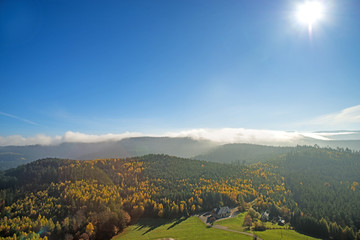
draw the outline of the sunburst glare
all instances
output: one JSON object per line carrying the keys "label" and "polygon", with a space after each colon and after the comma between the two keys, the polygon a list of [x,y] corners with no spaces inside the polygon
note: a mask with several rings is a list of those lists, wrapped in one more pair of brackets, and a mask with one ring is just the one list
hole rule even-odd
{"label": "sunburst glare", "polygon": [[324,15],[325,7],[323,3],[319,1],[307,1],[297,6],[296,17],[299,22],[308,26],[308,29],[311,37],[313,25],[320,21],[324,18]]}

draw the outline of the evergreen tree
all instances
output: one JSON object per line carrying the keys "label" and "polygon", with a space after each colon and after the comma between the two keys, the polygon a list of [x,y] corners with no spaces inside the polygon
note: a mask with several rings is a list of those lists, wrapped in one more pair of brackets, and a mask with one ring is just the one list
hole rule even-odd
{"label": "evergreen tree", "polygon": [[343,230],[342,232],[343,236],[343,240],[355,240],[355,235],[351,228],[350,229],[347,225]]}
{"label": "evergreen tree", "polygon": [[322,218],[319,223],[319,228],[318,233],[319,231],[319,236],[323,237],[324,238],[328,238],[329,236],[329,227],[327,221],[323,218]]}

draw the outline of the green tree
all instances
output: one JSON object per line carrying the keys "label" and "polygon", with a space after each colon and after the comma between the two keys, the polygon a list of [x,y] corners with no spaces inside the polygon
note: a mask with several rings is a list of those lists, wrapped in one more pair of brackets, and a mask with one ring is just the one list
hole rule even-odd
{"label": "green tree", "polygon": [[343,229],[342,233],[343,235],[343,240],[354,240],[355,238],[354,231],[353,233],[352,229],[347,226]]}
{"label": "green tree", "polygon": [[319,223],[319,235],[324,238],[328,238],[329,236],[329,226],[326,220],[327,219],[322,218]]}
{"label": "green tree", "polygon": [[248,214],[246,214],[244,218],[244,220],[243,225],[249,228],[252,226],[252,219],[250,215]]}
{"label": "green tree", "polygon": [[342,230],[340,226],[338,226],[336,222],[335,222],[330,225],[330,237],[331,235],[332,239],[337,240],[341,240],[342,236]]}
{"label": "green tree", "polygon": [[360,230],[359,230],[356,235],[356,240],[360,240]]}
{"label": "green tree", "polygon": [[237,198],[238,204],[238,209],[241,213],[242,212],[246,211],[246,201],[245,203],[244,198],[242,194],[239,194]]}

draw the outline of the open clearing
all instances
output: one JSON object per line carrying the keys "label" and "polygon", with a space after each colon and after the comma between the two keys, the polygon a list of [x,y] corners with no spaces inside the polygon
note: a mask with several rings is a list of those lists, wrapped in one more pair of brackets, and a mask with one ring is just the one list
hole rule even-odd
{"label": "open clearing", "polygon": [[222,221],[217,221],[213,224],[217,225],[224,226],[230,229],[241,231],[244,231],[243,222],[244,222],[244,218],[246,213],[240,213],[235,217],[227,219],[221,220]]}
{"label": "open clearing", "polygon": [[208,227],[196,216],[194,216],[187,218],[183,218],[173,221],[169,222],[162,219],[151,219],[149,218],[140,220],[138,223],[127,228],[124,232],[117,236],[112,239],[125,239],[129,240],[142,239],[160,239],[164,238],[185,239],[197,239],[201,240],[216,239],[229,239],[252,240],[252,237],[236,233]]}
{"label": "open clearing", "polygon": [[[207,226],[196,216],[194,216],[187,218],[183,218],[171,221],[162,219],[156,219],[148,218],[142,219],[134,225],[128,227],[124,232],[119,235],[114,237],[113,240],[123,239],[128,240],[145,239],[143,240],[154,239],[158,239],[171,238],[179,240],[180,239],[197,239],[201,240],[216,239],[229,239],[252,240],[252,237],[234,232],[230,232],[225,230],[212,228]],[[263,232],[254,232],[256,235],[265,240],[278,240],[282,239],[291,240],[317,240],[317,238],[313,238],[299,233],[293,230],[279,229],[267,230]],[[240,231],[244,231],[242,225],[244,214],[240,214],[233,218],[220,221],[215,224],[226,227],[229,229]],[[249,231],[247,232],[251,233],[253,232]]]}
{"label": "open clearing", "polygon": [[287,240],[319,240],[318,238],[314,238],[306,235],[301,234],[293,230],[285,230],[279,229],[275,229],[273,230],[268,230],[261,232],[256,232],[257,235],[265,240],[282,240],[280,239]]}

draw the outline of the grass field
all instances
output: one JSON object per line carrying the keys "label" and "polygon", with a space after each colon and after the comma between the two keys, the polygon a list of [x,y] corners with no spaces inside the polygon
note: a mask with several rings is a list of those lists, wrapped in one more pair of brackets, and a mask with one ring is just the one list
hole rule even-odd
{"label": "grass field", "polygon": [[207,227],[198,217],[193,216],[186,219],[184,218],[171,222],[160,219],[145,219],[141,220],[136,224],[129,227],[121,234],[113,238],[113,240],[132,240],[143,239],[145,240],[150,239],[173,238],[178,240],[183,239],[197,239],[201,240],[218,239],[226,239],[230,240],[234,239],[245,240],[252,240],[252,237],[247,236],[240,234],[217,229]]}
{"label": "grass field", "polygon": [[[231,218],[223,220],[221,220],[214,223],[217,225],[219,225],[229,227],[227,228],[240,231],[244,231],[245,229],[243,226],[244,219],[246,212],[238,214],[235,218]],[[282,226],[277,225],[270,222],[265,222],[264,225],[265,225],[267,229],[286,229],[290,227],[288,225]]]}
{"label": "grass field", "polygon": [[[267,228],[271,229],[272,228],[280,228],[282,229],[277,229],[262,231],[264,232],[258,231],[260,232],[254,231],[253,233],[265,240],[282,240],[280,239],[287,240],[314,240],[318,238],[316,238],[310,237],[299,233],[293,230],[287,230],[288,226],[289,225],[281,226],[277,225],[270,222],[265,222],[264,224]],[[230,229],[241,231],[245,231],[245,228],[243,226],[244,218],[246,213],[241,213],[234,218],[227,219],[216,222],[214,224],[224,226]],[[283,229],[285,230],[280,230]]]}
{"label": "grass field", "polygon": [[288,229],[289,227],[289,225],[287,224],[283,226],[281,226],[277,224],[275,224],[271,222],[265,222],[264,225],[267,229]]}
{"label": "grass field", "polygon": [[284,230],[277,229],[275,230],[268,230],[261,232],[255,232],[255,234],[265,240],[310,240],[318,240],[318,238],[314,238],[306,235],[301,234],[293,230]]}
{"label": "grass field", "polygon": [[[124,232],[119,235],[114,237],[113,240],[137,240],[137,239],[141,240],[169,238],[173,238],[178,240],[185,239],[197,239],[201,240],[216,239],[228,239],[251,240],[254,238],[237,233],[207,227],[198,217],[193,216],[188,218],[183,218],[172,221],[161,219],[154,219],[148,218],[140,220],[138,223],[127,228]],[[261,232],[253,232],[258,236],[265,240],[318,240],[314,238],[298,233],[294,230],[278,229],[268,230]],[[237,217],[216,222],[215,224],[224,226],[230,229],[241,231],[244,230],[242,226],[245,213],[241,213]]]}
{"label": "grass field", "polygon": [[236,217],[223,220],[218,221],[213,224],[218,225],[219,225],[227,227],[230,229],[241,231],[244,231],[243,222],[244,222],[244,218],[246,213],[245,212],[237,215]]}

